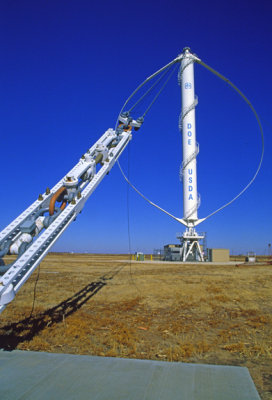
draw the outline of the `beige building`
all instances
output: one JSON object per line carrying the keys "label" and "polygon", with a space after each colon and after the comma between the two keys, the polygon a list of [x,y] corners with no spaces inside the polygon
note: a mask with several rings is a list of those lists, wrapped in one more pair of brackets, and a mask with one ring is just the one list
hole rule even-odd
{"label": "beige building", "polygon": [[208,251],[208,261],[215,262],[229,262],[230,258],[229,251],[229,249],[222,249],[217,248],[213,249],[207,249]]}

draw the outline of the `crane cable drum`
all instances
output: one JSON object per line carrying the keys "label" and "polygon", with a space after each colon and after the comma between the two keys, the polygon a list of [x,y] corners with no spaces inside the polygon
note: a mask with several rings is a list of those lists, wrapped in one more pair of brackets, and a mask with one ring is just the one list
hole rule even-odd
{"label": "crane cable drum", "polygon": [[[202,221],[206,220],[233,203],[235,201],[252,185],[259,173],[263,161],[264,153],[264,134],[260,118],[257,112],[250,101],[238,87],[227,78],[194,55],[191,62],[195,62],[201,65],[213,74],[231,86],[232,89],[238,93],[251,109],[257,121],[261,138],[261,153],[258,165],[251,179],[236,196],[226,203],[202,219]],[[156,82],[130,109],[131,112],[149,92],[152,89],[157,86],[158,82],[162,79],[173,65],[181,61],[182,57],[182,54],[164,66],[149,77],[140,84],[128,98],[125,102],[119,114],[119,116],[123,113],[125,108],[128,103],[142,87],[165,70],[165,73]],[[180,218],[173,215],[149,199],[133,185],[124,172],[118,160],[117,159],[117,164],[124,179],[132,188],[135,191],[146,201],[153,206],[177,221],[180,222]],[[144,115],[147,114],[165,87],[173,73],[171,75],[166,81],[146,110]],[[180,69],[179,76],[180,81],[183,71],[184,70]],[[119,118],[117,118],[115,129],[117,129]]]}

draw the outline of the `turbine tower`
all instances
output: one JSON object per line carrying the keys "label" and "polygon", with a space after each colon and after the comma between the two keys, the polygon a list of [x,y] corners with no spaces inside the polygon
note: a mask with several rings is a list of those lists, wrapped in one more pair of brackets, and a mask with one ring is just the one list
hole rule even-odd
{"label": "turbine tower", "polygon": [[180,117],[179,125],[182,135],[183,160],[180,169],[180,177],[183,183],[183,224],[187,227],[185,232],[177,237],[181,240],[182,248],[181,257],[183,261],[204,261],[203,254],[199,242],[205,237],[196,233],[195,226],[202,221],[198,217],[198,210],[200,203],[200,197],[197,191],[197,156],[199,152],[199,146],[196,139],[195,108],[198,102],[197,97],[195,97],[194,78],[194,62],[198,58],[191,53],[187,46],[183,51],[179,76],[179,80],[181,87],[182,105],[182,109]]}

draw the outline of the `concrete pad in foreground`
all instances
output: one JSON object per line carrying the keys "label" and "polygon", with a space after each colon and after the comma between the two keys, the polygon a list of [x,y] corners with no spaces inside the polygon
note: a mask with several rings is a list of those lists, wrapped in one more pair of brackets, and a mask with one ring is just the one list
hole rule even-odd
{"label": "concrete pad in foreground", "polygon": [[260,400],[259,396],[247,368],[241,367],[207,365],[140,360],[61,354],[24,351],[0,352],[0,400],[41,400],[70,399],[79,400],[83,399],[102,400],[203,400]]}

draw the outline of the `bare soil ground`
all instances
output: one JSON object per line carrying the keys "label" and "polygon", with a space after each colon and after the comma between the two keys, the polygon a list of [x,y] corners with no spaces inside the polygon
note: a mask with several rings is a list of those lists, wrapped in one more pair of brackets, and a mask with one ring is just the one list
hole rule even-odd
{"label": "bare soil ground", "polygon": [[[0,316],[0,347],[9,350],[14,349],[146,359],[247,366],[263,400],[272,399],[272,266],[266,264],[260,265],[180,265],[168,263],[131,263],[124,261],[129,257],[120,255],[109,255],[49,254],[35,273],[19,292],[14,300]],[[34,311],[32,309],[35,292]]]}

